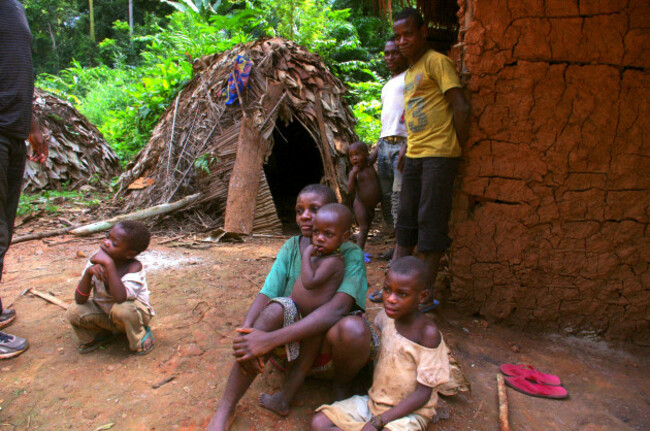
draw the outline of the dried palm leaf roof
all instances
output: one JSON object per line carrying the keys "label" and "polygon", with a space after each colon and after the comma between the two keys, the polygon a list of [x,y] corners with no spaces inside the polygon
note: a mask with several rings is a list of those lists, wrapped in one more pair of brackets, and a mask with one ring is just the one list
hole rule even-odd
{"label": "dried palm leaf roof", "polygon": [[111,179],[119,173],[119,159],[105,140],[100,131],[69,103],[36,87],[34,95],[33,113],[49,148],[48,161],[43,165],[27,161],[24,177],[24,189],[29,192],[48,189],[60,189],[64,186],[68,189],[73,190],[90,183],[94,185],[105,187],[109,185]]}
{"label": "dried palm leaf roof", "polygon": [[[157,124],[148,143],[128,166],[120,179],[119,202],[125,211],[174,201],[191,194],[201,193],[201,198],[182,213],[183,224],[207,229],[222,226],[231,175],[235,163],[243,118],[250,122],[260,139],[254,143],[262,153],[262,159],[269,156],[273,145],[273,131],[278,120],[288,123],[297,120],[311,136],[319,148],[325,173],[324,181],[342,195],[346,179],[346,153],[348,144],[356,139],[353,129],[354,117],[342,97],[347,90],[343,83],[330,72],[318,56],[291,42],[280,38],[272,38],[239,45],[229,51],[204,57],[194,62],[194,77],[181,91]],[[224,89],[238,54],[254,62],[246,90],[240,96],[241,106],[226,106],[220,91]],[[278,231],[281,227],[263,171],[261,173],[256,200],[253,231]],[[291,145],[304,145],[304,142],[292,142]]]}

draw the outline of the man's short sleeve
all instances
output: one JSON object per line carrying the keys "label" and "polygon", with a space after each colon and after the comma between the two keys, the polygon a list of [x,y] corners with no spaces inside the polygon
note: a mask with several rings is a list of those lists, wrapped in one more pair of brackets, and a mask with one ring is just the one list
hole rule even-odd
{"label": "man's short sleeve", "polygon": [[341,245],[341,249],[345,262],[345,269],[344,278],[337,292],[343,292],[353,297],[357,306],[362,310],[365,310],[365,304],[368,285],[367,287],[366,269],[362,250],[354,244],[347,242]]}
{"label": "man's short sleeve", "polygon": [[425,69],[429,77],[437,83],[440,89],[443,94],[450,89],[455,88],[460,88],[461,86],[453,61],[448,57],[439,53],[435,53],[429,56],[425,64]]}
{"label": "man's short sleeve", "polygon": [[292,237],[282,246],[270,271],[265,280],[264,285],[260,292],[271,299],[283,296],[290,296],[285,293],[290,276],[289,272],[294,249],[296,246],[297,237]]}

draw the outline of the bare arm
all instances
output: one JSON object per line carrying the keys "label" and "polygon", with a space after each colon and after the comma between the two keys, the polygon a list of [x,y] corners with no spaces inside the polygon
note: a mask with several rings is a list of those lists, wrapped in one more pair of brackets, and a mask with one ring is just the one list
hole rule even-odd
{"label": "bare arm", "polygon": [[314,289],[319,287],[336,275],[341,275],[341,280],[344,267],[342,260],[337,256],[332,256],[324,257],[322,262],[317,266],[312,258],[313,246],[309,245],[305,250],[302,256],[301,281],[306,290]]}
{"label": "bare arm", "polygon": [[105,270],[104,278],[104,282],[110,295],[115,299],[116,303],[121,303],[127,300],[127,295],[126,288],[122,282],[114,262],[101,248],[98,253],[91,257],[91,262],[103,266]]}
{"label": "bare arm", "polygon": [[32,115],[31,123],[31,127],[28,139],[32,152],[30,156],[30,160],[41,164],[45,162],[47,158],[48,154],[48,145],[44,140],[34,115]]}
{"label": "bare arm", "polygon": [[376,144],[369,155],[368,160],[368,164],[371,165],[372,165],[377,161],[379,148],[379,144]]}
{"label": "bare arm", "polygon": [[354,200],[355,195],[356,193],[356,175],[358,174],[359,170],[357,167],[353,167],[349,174],[348,183],[348,192],[349,206]]}
{"label": "bare arm", "polygon": [[444,93],[446,99],[453,109],[453,123],[460,145],[462,145],[467,141],[469,133],[470,117],[470,106],[462,89],[457,87],[450,89]]}
{"label": "bare arm", "polygon": [[304,318],[293,324],[271,332],[267,332],[256,330],[249,334],[237,337],[234,341],[234,351],[238,361],[246,361],[263,355],[277,347],[285,344],[314,336],[325,332],[342,318],[348,314],[354,304],[354,299],[346,293],[337,292],[332,299],[314,311]]}
{"label": "bare arm", "polygon": [[[381,414],[381,421],[385,424],[408,415],[425,405],[429,400],[432,393],[432,388],[421,384],[417,382],[416,390],[408,396],[397,405],[389,410]],[[375,429],[374,427],[367,429]]]}
{"label": "bare arm", "polygon": [[87,268],[84,272],[77,286],[75,293],[75,302],[78,304],[83,304],[87,302],[89,298],[92,287],[91,283],[93,275],[94,275],[101,279],[103,276],[104,270],[101,265],[94,265]]}

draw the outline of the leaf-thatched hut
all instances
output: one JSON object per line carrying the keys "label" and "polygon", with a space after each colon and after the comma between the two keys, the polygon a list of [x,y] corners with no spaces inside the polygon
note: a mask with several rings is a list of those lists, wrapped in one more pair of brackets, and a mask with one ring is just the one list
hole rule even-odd
{"label": "leaf-thatched hut", "polygon": [[98,129],[69,103],[41,90],[36,87],[34,95],[33,113],[40,127],[44,140],[48,143],[49,151],[48,161],[42,166],[30,161],[27,162],[24,177],[24,189],[30,192],[61,189],[64,184],[67,189],[73,190],[89,183],[103,187],[108,186],[110,179],[119,173],[119,160]]}
{"label": "leaf-thatched hut", "polygon": [[[195,204],[183,210],[183,224],[206,228],[224,226],[227,231],[243,233],[281,231],[283,222],[291,222],[297,193],[306,184],[321,182],[329,184],[341,198],[346,180],[346,152],[349,143],[356,138],[353,130],[354,118],[342,98],[346,90],[342,82],[330,73],[319,57],[286,40],[274,38],[239,45],[229,51],[202,58],[194,62],[194,78],[182,90],[158,123],[148,144],[127,167],[120,180],[119,195],[125,211],[177,200],[189,194],[201,193],[201,197]],[[247,87],[236,96],[238,103],[226,105],[227,84],[239,55],[253,63]]]}

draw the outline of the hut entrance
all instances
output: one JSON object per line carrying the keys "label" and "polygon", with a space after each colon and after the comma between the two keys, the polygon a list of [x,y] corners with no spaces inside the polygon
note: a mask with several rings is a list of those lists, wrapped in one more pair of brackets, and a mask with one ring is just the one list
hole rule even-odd
{"label": "hut entrance", "polygon": [[285,126],[277,123],[273,135],[274,142],[272,152],[263,168],[275,205],[278,215],[283,225],[284,234],[296,233],[298,228],[295,222],[295,204],[298,193],[306,185],[320,182],[324,173],[323,164],[318,146],[309,133],[299,122],[294,121]]}

